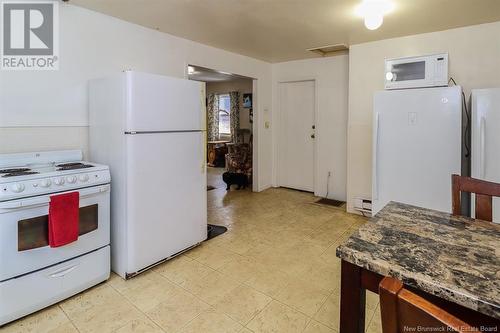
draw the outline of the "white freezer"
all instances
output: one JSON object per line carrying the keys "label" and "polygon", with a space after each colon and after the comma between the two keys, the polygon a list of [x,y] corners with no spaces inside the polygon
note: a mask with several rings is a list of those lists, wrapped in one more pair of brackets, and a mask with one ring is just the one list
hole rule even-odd
{"label": "white freezer", "polygon": [[372,190],[372,211],[374,215],[390,201],[396,201],[413,205],[447,212],[451,212],[451,174],[461,174],[461,87],[445,87],[443,88],[433,88],[398,90],[377,92],[374,97],[373,155]]}
{"label": "white freezer", "polygon": [[[500,87],[491,89],[482,89],[472,90],[472,112],[471,135],[472,140],[471,145],[471,177],[499,183],[500,183]],[[500,198],[493,198],[493,222],[500,223]],[[472,199],[472,212],[474,213],[474,196]]]}

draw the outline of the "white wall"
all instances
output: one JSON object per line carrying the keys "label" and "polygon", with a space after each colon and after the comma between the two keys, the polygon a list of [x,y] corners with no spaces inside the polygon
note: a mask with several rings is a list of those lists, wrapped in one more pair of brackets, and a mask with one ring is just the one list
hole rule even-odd
{"label": "white wall", "polygon": [[350,46],[349,65],[349,110],[348,133],[348,175],[347,182],[348,210],[352,212],[352,198],[356,196],[366,196],[371,197],[372,139],[372,104],[373,92],[384,89],[384,58],[411,56],[444,52],[449,52],[449,73],[464,89],[468,97],[471,88],[482,88],[500,86],[500,22],[473,26],[444,31],[404,37]]}
{"label": "white wall", "polygon": [[[316,83],[316,149],[315,182],[314,187],[316,196],[325,196],[327,191],[327,180],[328,172],[332,171],[332,175],[329,182],[329,198],[340,200],[346,200],[346,161],[348,78],[348,55],[340,55],[332,57],[302,60],[273,64],[273,108],[274,112],[273,116],[274,122],[273,133],[276,137],[273,141],[275,144],[274,149],[275,167],[277,160],[277,137],[279,128],[278,119],[279,102],[278,87],[279,82],[306,80],[314,79]],[[276,181],[276,169],[273,173],[274,186],[278,185]]]}
{"label": "white wall", "polygon": [[256,78],[256,107],[254,111],[254,120],[257,124],[255,136],[258,155],[255,173],[258,191],[271,186],[272,170],[272,157],[271,130],[263,127],[264,122],[271,119],[271,65],[264,62],[165,34],[75,6],[60,3],[60,71],[52,71],[0,72],[0,152],[40,150],[67,148],[82,148],[86,152],[88,148],[88,140],[87,81],[92,78],[100,77],[126,69],[130,69],[179,77],[186,77],[186,65],[191,64],[250,77]]}

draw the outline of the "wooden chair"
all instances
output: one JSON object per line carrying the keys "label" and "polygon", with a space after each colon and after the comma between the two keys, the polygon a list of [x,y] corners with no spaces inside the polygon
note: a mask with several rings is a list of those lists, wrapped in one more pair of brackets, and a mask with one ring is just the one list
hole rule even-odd
{"label": "wooden chair", "polygon": [[429,328],[428,332],[478,332],[476,328],[468,324],[457,318],[425,299],[404,288],[402,282],[394,278],[386,277],[379,284],[380,307],[381,311],[382,327],[382,333],[418,332],[424,330],[418,328]]}
{"label": "wooden chair", "polygon": [[460,176],[453,173],[452,178],[452,213],[455,215],[461,215],[461,192],[475,193],[475,215],[476,219],[492,222],[492,197],[500,197],[500,184],[472,178]]}

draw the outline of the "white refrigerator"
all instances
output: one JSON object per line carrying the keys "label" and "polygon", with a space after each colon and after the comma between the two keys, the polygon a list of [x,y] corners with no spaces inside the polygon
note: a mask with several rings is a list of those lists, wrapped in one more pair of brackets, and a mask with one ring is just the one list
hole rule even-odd
{"label": "white refrigerator", "polygon": [[394,201],[447,212],[451,212],[451,174],[461,174],[461,118],[462,112],[461,87],[447,87],[397,90],[377,92],[374,97],[372,199],[372,213],[375,214],[389,202]]}
{"label": "white refrigerator", "polygon": [[107,78],[92,80],[89,84],[89,126],[90,160],[109,165],[112,179],[111,206],[111,246],[112,270],[124,278],[130,277],[207,239],[207,211],[205,154],[206,140],[204,83],[131,71],[126,71]]}
{"label": "white refrigerator", "polygon": [[[500,183],[500,88],[493,88],[491,89],[482,89],[472,90],[472,111],[471,134],[471,176],[474,178]],[[493,222],[500,223],[500,198],[493,198]],[[472,212],[474,215],[474,197],[472,197]]]}

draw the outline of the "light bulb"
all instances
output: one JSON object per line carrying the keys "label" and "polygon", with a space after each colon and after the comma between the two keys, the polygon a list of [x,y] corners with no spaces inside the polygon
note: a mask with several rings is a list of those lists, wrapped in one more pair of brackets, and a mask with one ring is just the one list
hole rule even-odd
{"label": "light bulb", "polygon": [[387,72],[386,75],[386,80],[388,81],[392,81],[394,77],[394,74],[391,72]]}
{"label": "light bulb", "polygon": [[366,28],[370,30],[375,30],[379,28],[383,23],[383,16],[381,15],[368,15],[370,16],[366,16],[364,22]]}
{"label": "light bulb", "polygon": [[364,18],[365,25],[367,29],[373,30],[377,29],[382,25],[383,21],[383,16],[390,12],[394,9],[394,4],[389,0],[363,0],[361,4],[356,8],[356,14]]}

